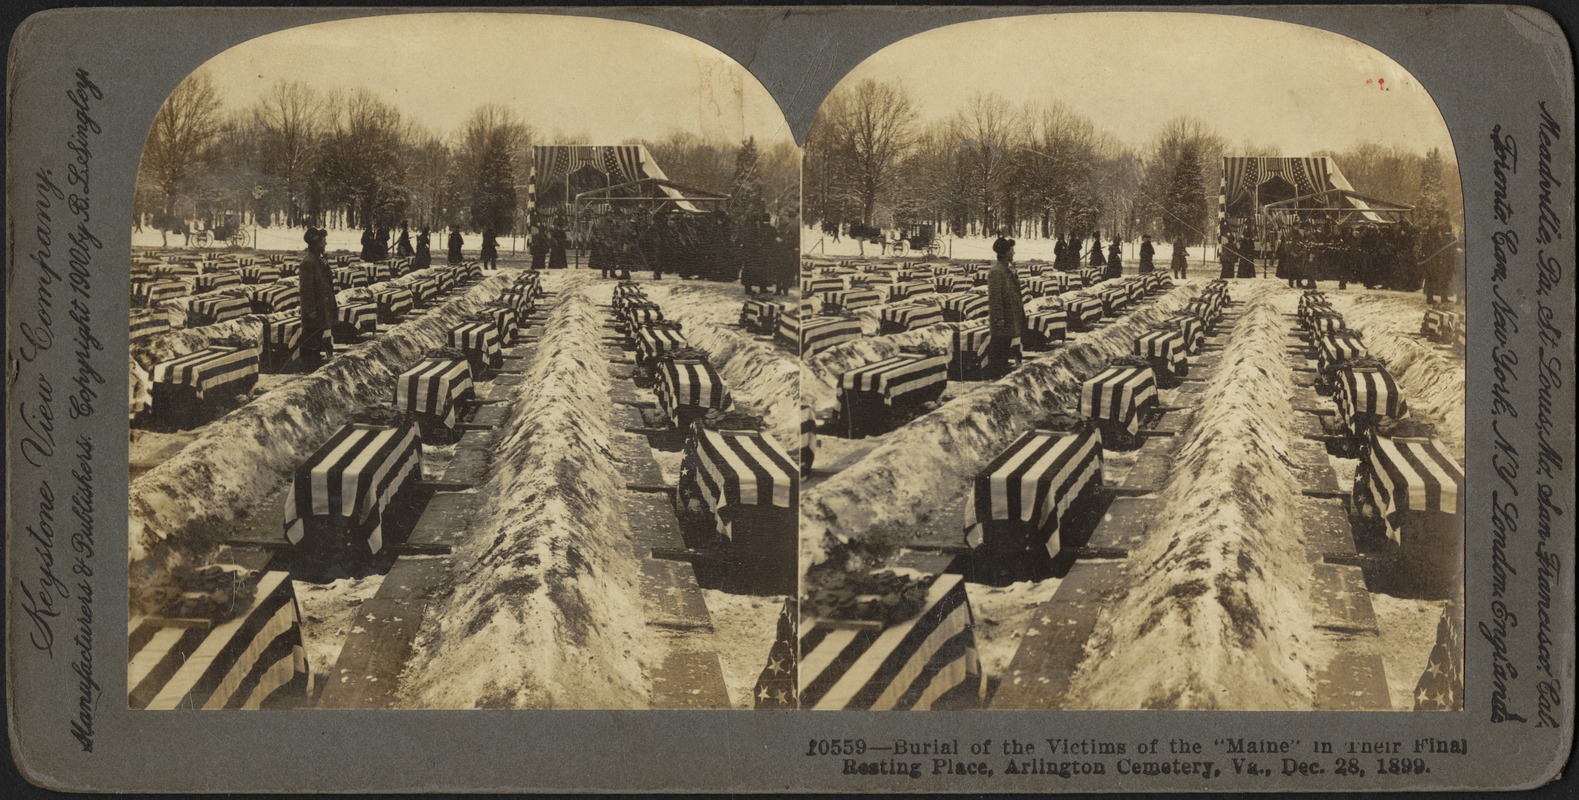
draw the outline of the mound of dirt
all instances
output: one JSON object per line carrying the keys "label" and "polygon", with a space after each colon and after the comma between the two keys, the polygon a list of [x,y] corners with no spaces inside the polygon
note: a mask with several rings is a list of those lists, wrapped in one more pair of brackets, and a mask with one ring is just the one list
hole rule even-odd
{"label": "mound of dirt", "polygon": [[1175,460],[1150,539],[1127,559],[1129,593],[1100,616],[1068,695],[1070,707],[1084,709],[1310,709],[1313,704],[1311,665],[1314,622],[1304,597],[1312,577],[1304,549],[1297,505],[1301,490],[1288,460],[1292,427],[1292,370],[1277,347],[1287,323],[1271,300],[1274,284],[1257,283],[1237,291],[1247,305],[1225,348],[1219,366],[1175,451]]}
{"label": "mound of dirt", "polygon": [[589,274],[565,284],[520,389],[511,399],[510,415],[495,449],[491,480],[479,489],[483,511],[456,550],[454,588],[430,607],[401,683],[401,704],[416,708],[650,708],[648,670],[658,646],[647,635],[639,585],[639,567],[620,500],[623,488],[611,452],[610,380],[600,340],[605,315],[588,295]]}

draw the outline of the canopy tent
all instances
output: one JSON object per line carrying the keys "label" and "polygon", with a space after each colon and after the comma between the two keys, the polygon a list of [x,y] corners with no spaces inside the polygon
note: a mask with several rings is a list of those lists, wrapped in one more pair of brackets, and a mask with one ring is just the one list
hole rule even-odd
{"label": "canopy tent", "polygon": [[1343,223],[1361,221],[1374,224],[1394,223],[1401,214],[1411,211],[1413,207],[1364,195],[1355,191],[1332,157],[1286,157],[1224,156],[1217,212],[1220,246],[1226,245],[1233,229],[1249,224],[1258,234],[1266,231],[1269,223],[1282,223],[1295,216],[1317,216]]}
{"label": "canopy tent", "polygon": [[528,184],[527,209],[529,213],[553,214],[573,212],[572,205],[583,195],[604,190],[601,200],[638,199],[665,201],[684,211],[698,211],[691,199],[720,199],[710,193],[687,189],[671,182],[644,145],[599,146],[595,145],[545,145],[533,147],[532,169]]}
{"label": "canopy tent", "polygon": [[578,193],[574,197],[575,203],[644,203],[655,212],[675,209],[687,212],[700,212],[695,203],[726,201],[730,195],[685,186],[663,178],[645,178]]}

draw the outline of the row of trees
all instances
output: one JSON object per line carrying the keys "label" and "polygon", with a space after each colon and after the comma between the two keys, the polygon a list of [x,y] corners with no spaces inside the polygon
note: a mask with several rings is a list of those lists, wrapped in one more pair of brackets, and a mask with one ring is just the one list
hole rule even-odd
{"label": "row of trees", "polygon": [[[403,221],[440,228],[451,225],[504,232],[518,228],[522,218],[533,143],[592,144],[585,136],[544,135],[506,106],[481,104],[459,130],[443,135],[423,128],[370,89],[322,92],[300,81],[280,81],[248,108],[229,108],[209,74],[199,70],[180,84],[157,113],[141,161],[133,211],[143,218],[169,227],[184,219],[203,218],[214,224],[227,216],[262,225],[391,226]],[[723,144],[683,132],[656,141],[632,140],[623,144],[645,144],[673,181],[729,193],[737,185],[747,193],[731,200],[731,210],[743,214],[767,211],[794,223],[798,218],[799,159],[792,143],[760,150],[754,141]]]}
{"label": "row of trees", "polygon": [[[878,225],[930,224],[962,236],[1009,230],[1020,236],[1084,235],[1096,230],[1132,237],[1145,232],[1188,241],[1215,240],[1215,211],[1224,155],[1283,155],[1247,142],[1233,149],[1209,124],[1192,116],[1170,119],[1152,141],[1138,151],[1059,100],[1015,105],[995,93],[978,93],[946,119],[923,123],[915,102],[901,84],[870,79],[836,90],[821,107],[808,136],[805,155],[804,201],[807,218]],[[1418,202],[1459,218],[1462,206],[1456,181],[1443,182],[1441,153],[1421,154],[1364,144],[1347,151],[1310,154],[1334,156],[1360,192],[1407,202]]]}

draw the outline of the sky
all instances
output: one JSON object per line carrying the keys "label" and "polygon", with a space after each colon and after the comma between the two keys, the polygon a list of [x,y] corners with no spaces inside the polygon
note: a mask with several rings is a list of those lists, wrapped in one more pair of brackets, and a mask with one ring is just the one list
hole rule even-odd
{"label": "sky", "polygon": [[1099,12],[1016,17],[959,24],[917,35],[879,51],[845,77],[842,86],[867,78],[899,81],[906,86],[925,120],[945,117],[964,106],[974,91],[995,92],[1016,104],[1059,99],[1129,145],[1144,147],[1168,119],[1183,115],[1199,116],[1222,134],[1231,148],[1249,142],[1271,147],[1282,156],[1301,156],[1317,150],[1342,150],[1359,143],[1395,144],[1419,153],[1436,146],[1452,161],[1452,142],[1435,104],[1407,72],[1380,51],[1343,36],[1289,23],[1212,14]]}
{"label": "sky", "polygon": [[591,144],[616,144],[632,138],[660,139],[675,129],[729,141],[755,135],[760,144],[792,140],[781,113],[768,92],[738,63],[710,47],[680,34],[636,23],[578,17],[500,13],[435,13],[371,17],[308,25],[253,39],[212,58],[206,65],[229,108],[243,108],[262,96],[279,80],[300,80],[319,90],[370,88],[423,126],[441,135],[457,131],[476,107],[489,102],[507,105],[542,134],[587,135]]}

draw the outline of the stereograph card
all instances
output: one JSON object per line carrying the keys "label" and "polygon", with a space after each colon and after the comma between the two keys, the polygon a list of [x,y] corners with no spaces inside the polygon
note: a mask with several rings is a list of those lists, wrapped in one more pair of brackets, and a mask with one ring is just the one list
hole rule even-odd
{"label": "stereograph card", "polygon": [[1531,6],[1199,6],[1195,7],[779,6],[483,9],[112,8],[44,10],[15,27],[7,72],[7,696],[13,759],[27,781],[61,791],[1017,792],[1523,789],[1556,780],[1568,760],[1574,722],[1574,92],[1572,51],[1557,20]]}

